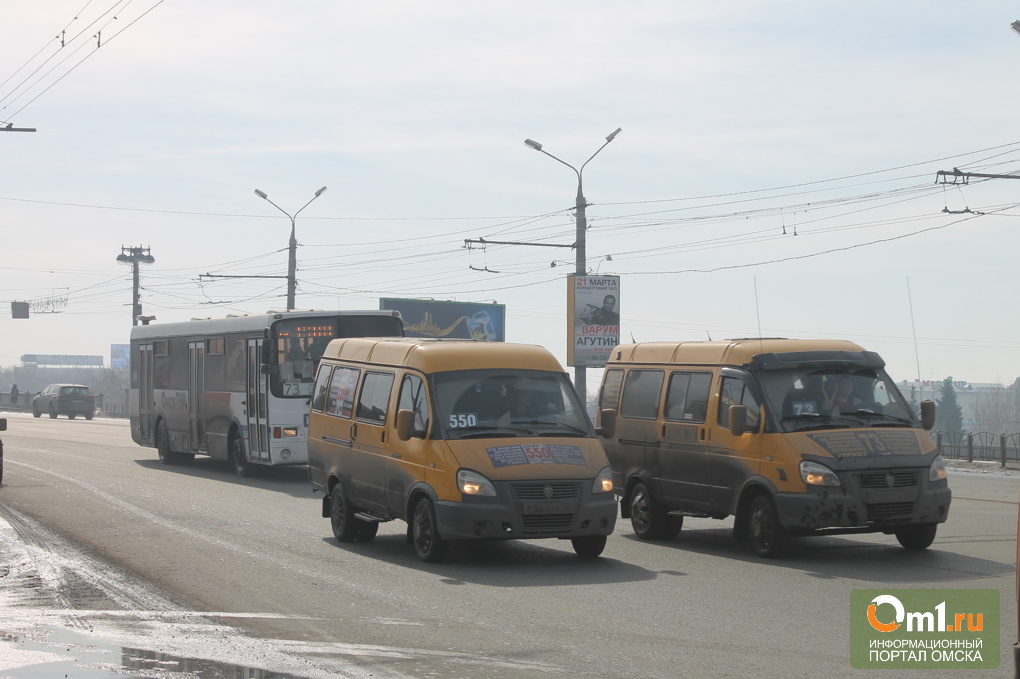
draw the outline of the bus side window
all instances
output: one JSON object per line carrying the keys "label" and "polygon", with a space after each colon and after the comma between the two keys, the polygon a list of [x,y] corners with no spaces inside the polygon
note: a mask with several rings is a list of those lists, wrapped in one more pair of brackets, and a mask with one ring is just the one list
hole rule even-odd
{"label": "bus side window", "polygon": [[333,372],[333,377],[330,383],[326,405],[325,413],[347,419],[351,418],[353,411],[354,395],[360,373],[358,368],[339,366]]}
{"label": "bus side window", "polygon": [[371,373],[367,372],[364,378],[357,407],[357,418],[377,424],[383,424],[386,419],[390,394],[394,378],[393,373]]}
{"label": "bus side window", "polygon": [[618,409],[619,403],[620,393],[623,381],[623,370],[617,369],[610,369],[605,372],[603,383],[603,387],[600,396],[600,401],[599,410],[606,409]]}
{"label": "bus side window", "polygon": [[624,388],[620,413],[624,417],[643,419],[655,419],[658,415],[660,395],[665,373],[660,370],[630,370],[627,375]]}
{"label": "bus side window", "polygon": [[321,365],[316,377],[311,405],[311,409],[315,412],[323,412],[326,401],[327,388],[332,371],[332,366],[326,365]]}

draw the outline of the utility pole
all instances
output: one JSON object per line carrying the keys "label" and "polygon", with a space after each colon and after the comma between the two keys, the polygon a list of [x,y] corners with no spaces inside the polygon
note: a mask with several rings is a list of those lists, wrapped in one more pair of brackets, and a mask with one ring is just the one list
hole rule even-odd
{"label": "utility pole", "polygon": [[137,327],[139,318],[142,314],[142,308],[140,302],[140,286],[139,263],[151,264],[155,261],[150,252],[150,248],[146,247],[126,247],[122,246],[122,253],[116,257],[118,262],[132,265],[133,273],[132,325]]}

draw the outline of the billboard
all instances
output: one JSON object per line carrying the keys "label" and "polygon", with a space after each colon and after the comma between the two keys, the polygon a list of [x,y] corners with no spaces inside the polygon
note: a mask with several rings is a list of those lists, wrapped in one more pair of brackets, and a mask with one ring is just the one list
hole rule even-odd
{"label": "billboard", "polygon": [[568,276],[568,339],[567,362],[572,367],[604,367],[613,348],[619,343],[620,305],[620,277],[611,275],[599,276],[573,276]]}
{"label": "billboard", "polygon": [[111,356],[110,367],[113,369],[125,369],[129,368],[129,356],[130,344],[111,344]]}
{"label": "billboard", "polygon": [[380,302],[380,309],[399,311],[403,320],[405,334],[410,337],[447,338],[474,339],[484,341],[505,341],[505,305],[408,299],[382,298]]}
{"label": "billboard", "polygon": [[90,355],[59,355],[37,354],[24,354],[20,357],[24,366],[51,367],[103,367],[103,357]]}

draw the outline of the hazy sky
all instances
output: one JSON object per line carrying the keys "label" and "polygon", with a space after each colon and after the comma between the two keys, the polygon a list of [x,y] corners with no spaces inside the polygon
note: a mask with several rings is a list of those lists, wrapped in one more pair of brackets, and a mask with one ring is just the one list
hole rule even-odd
{"label": "hazy sky", "polygon": [[[530,246],[465,247],[465,239],[573,244],[577,177],[570,169],[522,144],[526,137],[578,168],[617,126],[623,131],[584,168],[589,269],[621,276],[621,330],[625,341],[773,336],[853,339],[885,356],[893,377],[1011,383],[1020,373],[1020,326],[1015,295],[1020,283],[1020,180],[974,180],[967,186],[940,185],[937,170],[1020,174],[1020,37],[1008,28],[1020,15],[1017,3],[976,0],[964,3],[792,0],[784,2],[405,2],[132,0],[0,1],[0,124],[38,128],[36,133],[0,132],[0,366],[17,366],[25,353],[110,355],[110,344],[127,343],[131,325],[131,268],[115,261],[123,246],[148,246],[156,262],[142,269],[142,305],[158,322],[286,308],[286,281],[272,278],[209,278],[202,275],[285,276],[290,220],[253,192],[257,187],[291,214],[327,185],[328,189],[298,217],[298,308],[375,309],[381,296],[505,303],[509,341],[543,344],[566,360],[566,276],[575,269],[572,249]],[[13,321],[9,301],[64,300],[51,312]]]}

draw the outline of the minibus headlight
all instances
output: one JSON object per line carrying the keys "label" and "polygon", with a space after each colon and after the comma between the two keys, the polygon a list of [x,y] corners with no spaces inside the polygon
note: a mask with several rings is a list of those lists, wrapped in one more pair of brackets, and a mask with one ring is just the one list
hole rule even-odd
{"label": "minibus headlight", "polygon": [[462,469],[457,472],[457,479],[458,487],[463,494],[468,495],[486,497],[495,497],[497,494],[495,488],[487,478],[480,474],[471,470]]}
{"label": "minibus headlight", "polygon": [[801,478],[807,485],[836,487],[841,486],[841,482],[837,475],[829,468],[821,464],[809,461],[802,461],[799,466]]}
{"label": "minibus headlight", "polygon": [[612,469],[608,466],[601,469],[595,478],[592,490],[594,494],[604,493],[613,491]]}
{"label": "minibus headlight", "polygon": [[936,455],[929,470],[929,482],[944,480],[947,478],[947,470],[944,460],[941,455]]}

